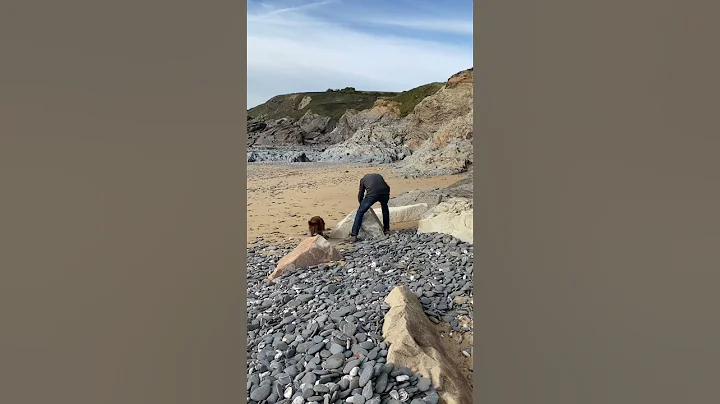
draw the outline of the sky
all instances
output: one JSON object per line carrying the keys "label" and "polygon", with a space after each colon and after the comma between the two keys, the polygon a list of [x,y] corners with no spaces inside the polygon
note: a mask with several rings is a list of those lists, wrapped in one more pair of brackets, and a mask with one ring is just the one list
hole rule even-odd
{"label": "sky", "polygon": [[324,91],[330,88],[354,87],[358,90],[404,91],[426,83],[446,80],[455,73],[473,66],[472,36],[473,32],[472,0],[248,0],[247,27],[247,59],[248,108],[261,104],[276,95],[298,92]]}

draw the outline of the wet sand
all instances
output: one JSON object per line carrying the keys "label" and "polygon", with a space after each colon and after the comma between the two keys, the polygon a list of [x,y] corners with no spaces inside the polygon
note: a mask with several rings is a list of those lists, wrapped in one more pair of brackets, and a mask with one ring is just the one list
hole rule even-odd
{"label": "wet sand", "polygon": [[[412,190],[427,190],[445,187],[461,179],[459,175],[412,179],[403,179],[390,165],[374,166],[356,164],[346,165],[334,165],[311,163],[295,164],[249,164],[247,179],[247,236],[248,246],[253,245],[255,240],[262,236],[263,243],[278,244],[296,244],[302,238],[307,236],[307,221],[313,216],[321,216],[330,229],[358,206],[357,197],[360,178],[367,173],[376,172],[384,176],[391,188],[391,197]],[[405,223],[391,226],[395,229],[411,227],[416,223]]]}

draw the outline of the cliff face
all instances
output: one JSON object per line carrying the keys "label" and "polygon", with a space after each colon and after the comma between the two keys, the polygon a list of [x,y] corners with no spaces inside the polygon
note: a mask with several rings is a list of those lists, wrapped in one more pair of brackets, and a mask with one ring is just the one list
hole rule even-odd
{"label": "cliff face", "polygon": [[[340,94],[310,93],[277,97],[249,111],[248,132],[248,146],[319,145],[326,149],[316,157],[318,161],[339,162],[371,162],[382,163],[399,162],[400,169],[409,176],[448,174],[471,170],[473,158],[472,140],[473,136],[473,68],[452,75],[446,82],[429,84],[401,93],[367,93],[353,98],[352,93]],[[326,94],[320,100],[318,94]]]}
{"label": "cliff face", "polygon": [[276,96],[264,103],[248,110],[248,133],[247,146],[254,146],[328,145],[339,142],[345,139],[330,134],[336,127],[346,112],[366,110],[372,107],[378,99],[393,97],[397,93],[357,91],[350,88],[340,90],[329,90],[325,92],[300,93]]}
{"label": "cliff face", "polygon": [[[436,92],[420,100],[409,115],[400,118],[397,114],[386,115],[384,120],[369,121],[356,129],[354,133],[344,141],[330,147],[321,155],[321,159],[328,161],[363,162],[391,162],[401,160],[401,168],[408,176],[447,174],[465,171],[472,165],[473,111],[473,73],[471,69],[455,74]],[[359,113],[368,116],[372,114],[370,110]]]}

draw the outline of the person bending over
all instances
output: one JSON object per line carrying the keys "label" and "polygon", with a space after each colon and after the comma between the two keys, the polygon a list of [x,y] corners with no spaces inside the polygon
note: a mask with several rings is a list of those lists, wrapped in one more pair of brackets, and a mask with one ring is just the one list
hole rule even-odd
{"label": "person bending over", "polygon": [[359,204],[354,221],[351,233],[348,237],[348,241],[355,242],[357,238],[362,222],[364,214],[377,202],[380,202],[383,220],[383,227],[385,235],[389,234],[389,227],[390,218],[388,204],[390,196],[390,188],[383,178],[380,174],[372,173],[364,176],[360,181],[358,199]]}

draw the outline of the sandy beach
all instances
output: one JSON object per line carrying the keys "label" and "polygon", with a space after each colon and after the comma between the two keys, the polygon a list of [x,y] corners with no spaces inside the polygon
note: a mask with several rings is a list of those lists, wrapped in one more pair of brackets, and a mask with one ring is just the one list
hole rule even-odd
{"label": "sandy beach", "polygon": [[[308,163],[292,164],[248,164],[247,185],[247,240],[250,247],[260,236],[265,243],[278,244],[296,244],[299,239],[307,235],[307,222],[311,216],[321,216],[330,229],[358,206],[357,197],[359,180],[366,173],[377,172],[384,176],[391,187],[392,196],[412,190],[425,190],[445,187],[460,179],[458,175],[411,179],[401,178],[390,165],[376,166],[357,164],[347,165]],[[405,228],[414,224],[412,223],[393,225],[393,228]]]}

